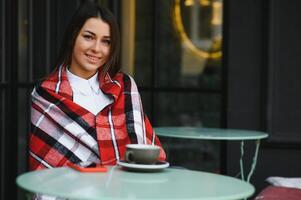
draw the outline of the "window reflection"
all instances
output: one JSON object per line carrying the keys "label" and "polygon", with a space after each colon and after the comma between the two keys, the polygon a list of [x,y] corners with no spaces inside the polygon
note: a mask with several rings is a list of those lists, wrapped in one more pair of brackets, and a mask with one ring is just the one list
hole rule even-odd
{"label": "window reflection", "polygon": [[222,14],[222,2],[219,0],[211,0],[213,1],[205,0],[175,0],[173,14],[173,19],[175,28],[177,31],[182,42],[183,48],[186,48],[196,55],[204,58],[219,59],[221,56],[221,36]]}
{"label": "window reflection", "polygon": [[[221,0],[175,0],[173,11],[173,19],[174,27],[177,32],[181,42],[181,50],[182,54],[181,65],[181,73],[183,77],[183,83],[191,85],[198,86],[202,88],[219,88],[219,79],[216,79],[216,74],[218,77],[221,65],[220,62],[222,54],[221,50],[222,36],[222,4]],[[204,76],[213,79],[210,84],[206,83],[204,84]],[[211,75],[215,73],[215,77]],[[197,81],[201,78],[201,82]]]}
{"label": "window reflection", "polygon": [[[202,115],[201,120],[198,119],[194,125],[202,125],[218,127],[221,121],[220,115],[221,109],[222,88],[221,79],[221,60],[222,54],[221,50],[222,36],[222,0],[171,0],[157,1],[147,0],[141,1],[129,0],[125,0],[121,2],[122,9],[121,23],[122,41],[122,61],[123,69],[134,77],[142,92],[149,92],[151,98],[144,100],[149,102],[150,107],[146,111],[155,115],[161,111],[172,112],[174,117],[178,115],[180,107],[183,116],[176,119],[155,119],[156,123],[160,123],[160,125],[167,125],[176,124],[185,125],[185,119],[194,119],[198,118]],[[174,112],[165,109],[163,105],[169,102],[170,93],[181,92],[184,98],[175,109]],[[212,112],[208,112],[199,106],[211,105]],[[205,97],[200,101],[193,95]],[[160,94],[164,94],[167,98],[160,98]],[[157,105],[155,99],[161,99]],[[160,113],[159,116],[163,117],[165,113]],[[196,109],[193,113],[191,107]],[[191,102],[187,106],[185,102]]]}
{"label": "window reflection", "polygon": [[[124,70],[134,76],[142,95],[145,113],[149,116],[154,126],[189,126],[220,127],[221,123],[222,87],[221,81],[222,35],[222,0],[167,0],[161,1],[145,0],[141,1],[129,0],[122,0],[121,30],[122,34],[122,65]],[[219,156],[220,148],[220,142],[200,141],[186,141],[167,138],[162,138],[163,144],[167,151],[169,161],[174,165],[180,165],[188,168],[212,171],[219,171],[220,160]],[[179,153],[186,149],[184,154]]]}
{"label": "window reflection", "polygon": [[220,76],[222,51],[222,0],[169,0],[154,2],[150,0],[139,1],[129,0],[123,0],[122,5],[121,30],[122,30],[122,64],[124,71],[134,76],[139,86],[148,87],[163,87],[167,88],[182,87],[188,87],[217,90],[221,90]]}

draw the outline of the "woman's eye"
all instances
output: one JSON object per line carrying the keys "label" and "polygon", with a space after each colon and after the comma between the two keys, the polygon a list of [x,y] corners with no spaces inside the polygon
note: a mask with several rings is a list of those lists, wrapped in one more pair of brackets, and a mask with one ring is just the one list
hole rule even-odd
{"label": "woman's eye", "polygon": [[83,37],[88,40],[92,40],[94,38],[90,35],[84,35]]}
{"label": "woman's eye", "polygon": [[103,40],[103,42],[104,44],[109,46],[111,43],[111,41],[109,40]]}

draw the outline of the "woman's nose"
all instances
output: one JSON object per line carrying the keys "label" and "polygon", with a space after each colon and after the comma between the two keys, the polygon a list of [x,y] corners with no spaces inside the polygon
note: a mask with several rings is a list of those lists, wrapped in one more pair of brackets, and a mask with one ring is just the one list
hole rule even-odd
{"label": "woman's nose", "polygon": [[95,42],[92,47],[93,51],[98,52],[101,50],[101,44],[99,42]]}

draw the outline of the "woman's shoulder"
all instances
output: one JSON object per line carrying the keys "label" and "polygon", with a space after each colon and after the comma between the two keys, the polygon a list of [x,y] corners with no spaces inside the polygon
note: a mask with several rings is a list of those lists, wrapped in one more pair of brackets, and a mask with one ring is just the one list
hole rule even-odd
{"label": "woman's shoulder", "polygon": [[48,77],[44,77],[44,78],[39,79],[35,81],[34,80],[34,85],[33,85],[36,89],[41,87],[45,87],[45,85],[48,85],[49,81]]}
{"label": "woman's shoulder", "polygon": [[36,81],[35,86],[37,88],[41,87],[45,89],[53,91],[55,90],[58,83],[61,83],[67,80],[67,77],[63,70],[59,71],[61,70],[59,68],[55,68],[54,70],[42,78]]}
{"label": "woman's shoulder", "polygon": [[136,85],[134,78],[130,75],[124,72],[118,72],[114,77],[113,79],[121,83],[126,86],[127,85]]}
{"label": "woman's shoulder", "polygon": [[38,79],[33,82],[33,88],[37,88],[36,89],[41,87],[41,86],[45,80],[45,78],[40,78],[42,79]]}
{"label": "woman's shoulder", "polygon": [[125,92],[138,92],[138,88],[136,83],[133,77],[130,75],[124,72],[119,72],[114,76],[114,80],[117,80],[121,86],[122,90]]}

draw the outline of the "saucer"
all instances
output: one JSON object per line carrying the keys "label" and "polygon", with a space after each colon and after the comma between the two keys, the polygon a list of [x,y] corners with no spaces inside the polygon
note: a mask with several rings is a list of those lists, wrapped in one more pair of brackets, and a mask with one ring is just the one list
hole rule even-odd
{"label": "saucer", "polygon": [[165,161],[158,161],[157,163],[153,164],[140,164],[130,163],[120,160],[121,161],[117,161],[117,163],[118,165],[123,167],[129,170],[134,171],[150,172],[155,171],[161,170],[165,168],[169,167],[169,163]]}

